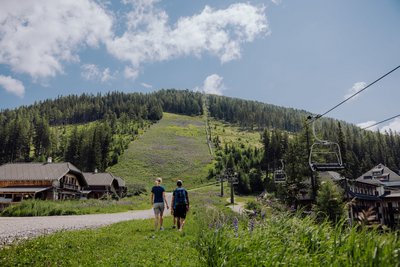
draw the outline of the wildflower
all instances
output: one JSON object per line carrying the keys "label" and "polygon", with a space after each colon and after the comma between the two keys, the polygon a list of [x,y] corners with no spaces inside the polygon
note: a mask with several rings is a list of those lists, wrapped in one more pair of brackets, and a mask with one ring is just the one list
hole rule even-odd
{"label": "wildflower", "polygon": [[266,215],[266,213],[267,212],[263,211],[261,213],[261,219],[264,220]]}
{"label": "wildflower", "polygon": [[238,237],[238,219],[235,217],[233,220],[233,225],[235,236],[236,237]]}
{"label": "wildflower", "polygon": [[252,219],[249,221],[249,228],[248,228],[250,233],[252,233],[254,229],[255,221],[256,220]]}

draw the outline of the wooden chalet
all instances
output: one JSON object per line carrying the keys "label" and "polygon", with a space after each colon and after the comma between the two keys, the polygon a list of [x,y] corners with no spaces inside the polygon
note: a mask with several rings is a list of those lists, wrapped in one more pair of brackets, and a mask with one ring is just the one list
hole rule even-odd
{"label": "wooden chalet", "polygon": [[106,197],[113,197],[120,198],[126,196],[126,191],[125,181],[121,178],[113,175],[109,173],[100,173],[96,172],[87,172],[83,173],[87,182],[87,186],[85,187],[83,192],[87,195],[87,198],[95,198],[97,199]]}
{"label": "wooden chalet", "polygon": [[70,199],[79,199],[81,195],[81,191],[83,187],[87,186],[86,180],[81,171],[71,163],[52,163],[50,159],[47,163],[11,163],[0,166],[0,208],[15,202],[19,202],[25,199],[59,200]]}
{"label": "wooden chalet", "polygon": [[399,175],[382,164],[379,164],[353,181],[349,181],[348,184],[347,197],[354,200],[350,216],[354,218],[363,210],[365,211],[372,207],[375,210],[376,222],[391,227],[398,227],[400,224],[400,214],[399,210],[400,206],[400,175]]}
{"label": "wooden chalet", "polygon": [[120,197],[123,198],[121,197],[126,197],[127,195],[127,187],[125,181],[125,180],[120,177],[114,176],[117,180],[119,185],[119,188],[117,192]]}

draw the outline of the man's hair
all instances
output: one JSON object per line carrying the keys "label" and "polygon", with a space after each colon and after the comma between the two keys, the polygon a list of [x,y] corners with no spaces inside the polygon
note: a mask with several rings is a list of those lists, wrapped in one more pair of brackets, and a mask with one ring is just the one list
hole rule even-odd
{"label": "man's hair", "polygon": [[159,178],[156,178],[156,181],[160,183],[162,182],[162,178],[161,177],[157,177]]}
{"label": "man's hair", "polygon": [[180,180],[177,181],[177,186],[182,186],[182,181]]}

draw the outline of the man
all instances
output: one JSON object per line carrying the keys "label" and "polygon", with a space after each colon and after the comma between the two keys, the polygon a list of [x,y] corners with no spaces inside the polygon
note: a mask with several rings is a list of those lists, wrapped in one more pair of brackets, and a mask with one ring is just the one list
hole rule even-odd
{"label": "man", "polygon": [[165,195],[165,190],[163,186],[161,186],[162,180],[161,178],[156,178],[155,183],[156,185],[152,187],[151,193],[151,203],[153,206],[155,217],[155,230],[159,229],[158,228],[158,223],[160,226],[160,230],[164,230],[163,225],[163,220],[164,204],[164,202],[168,210],[169,208]]}
{"label": "man", "polygon": [[177,184],[178,187],[174,190],[172,197],[171,204],[172,209],[171,212],[177,220],[177,226],[179,231],[182,231],[185,223],[186,215],[186,214],[189,210],[189,202],[188,193],[185,188],[182,187],[182,181],[178,179]]}

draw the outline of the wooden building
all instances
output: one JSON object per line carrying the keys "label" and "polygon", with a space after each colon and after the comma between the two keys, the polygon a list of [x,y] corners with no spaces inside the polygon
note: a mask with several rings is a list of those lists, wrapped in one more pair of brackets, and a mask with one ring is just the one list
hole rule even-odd
{"label": "wooden building", "polygon": [[353,181],[349,179],[347,184],[348,188],[347,193],[347,197],[353,199],[352,210],[350,216],[355,217],[356,218],[359,212],[368,210],[369,208],[373,208],[375,212],[376,222],[391,227],[400,227],[400,214],[399,210],[400,206],[400,175],[399,175],[382,164],[379,164]]}
{"label": "wooden building", "polygon": [[[372,223],[384,225],[394,228],[400,228],[400,175],[381,164],[379,164],[356,179],[346,179],[336,172],[318,172],[318,178],[321,182],[328,180],[333,181],[342,188],[345,195],[344,197],[349,203],[351,200],[351,205],[349,205],[349,216],[352,221],[356,220],[361,212],[373,209],[375,218]],[[307,207],[313,202],[310,191],[302,190],[297,198],[299,202],[302,206]],[[306,179],[307,188],[311,188],[311,182]]]}
{"label": "wooden building", "polygon": [[79,199],[81,195],[81,191],[83,187],[87,186],[86,180],[81,171],[70,163],[52,163],[51,161],[47,163],[11,163],[0,166],[0,206],[6,206],[14,202],[18,202],[24,199],[60,200],[69,199]]}
{"label": "wooden building", "polygon": [[85,186],[84,191],[87,195],[87,198],[95,198],[97,199],[102,198],[106,198],[110,197],[119,198],[126,196],[126,190],[125,181],[121,178],[113,175],[109,173],[100,173],[96,172],[87,172],[83,173],[87,182],[87,186]]}

